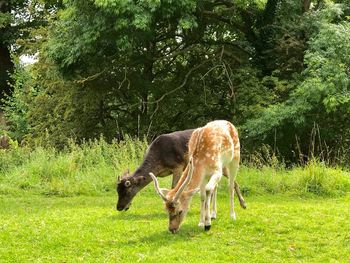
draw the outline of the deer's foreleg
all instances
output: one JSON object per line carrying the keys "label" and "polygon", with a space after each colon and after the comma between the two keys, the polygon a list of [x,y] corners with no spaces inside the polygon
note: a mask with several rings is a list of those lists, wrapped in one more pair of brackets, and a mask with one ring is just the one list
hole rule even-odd
{"label": "deer's foreleg", "polygon": [[212,206],[211,219],[216,219],[217,215],[217,192],[218,186],[216,186],[213,193],[212,198]]}
{"label": "deer's foreleg", "polygon": [[211,177],[205,188],[206,192],[205,209],[205,222],[204,226],[206,231],[210,230],[211,226],[211,220],[210,209],[211,197],[213,196],[215,189],[217,186],[222,176],[222,170],[220,169],[217,170]]}

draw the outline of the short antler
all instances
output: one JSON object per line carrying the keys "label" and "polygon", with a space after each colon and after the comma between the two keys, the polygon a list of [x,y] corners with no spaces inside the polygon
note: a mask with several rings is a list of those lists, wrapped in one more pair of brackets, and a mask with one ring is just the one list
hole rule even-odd
{"label": "short antler", "polygon": [[121,181],[121,177],[119,175],[117,178],[117,183],[120,183]]}
{"label": "short antler", "polygon": [[162,192],[162,191],[159,187],[159,183],[157,179],[153,173],[151,171],[149,174],[153,180],[154,182],[155,188],[157,192],[164,201],[167,201],[167,199]]}

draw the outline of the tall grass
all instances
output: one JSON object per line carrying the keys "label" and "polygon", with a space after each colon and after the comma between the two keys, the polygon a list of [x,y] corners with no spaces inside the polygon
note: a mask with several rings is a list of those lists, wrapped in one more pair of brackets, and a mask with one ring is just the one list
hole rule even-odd
{"label": "tall grass", "polygon": [[269,194],[286,193],[301,196],[307,196],[314,195],[326,197],[336,197],[345,195],[350,192],[350,172],[338,167],[333,167],[327,166],[322,162],[316,159],[312,159],[309,163],[304,166],[299,166],[289,169],[287,169],[282,166],[264,166],[260,168],[249,166],[245,166],[241,167],[237,180],[240,183],[242,192],[248,195],[258,195]]}
{"label": "tall grass", "polygon": [[[25,148],[15,147],[9,150],[0,150],[0,194],[21,194],[29,192],[47,195],[65,196],[82,195],[98,195],[115,190],[116,177],[129,168],[131,172],[140,164],[148,145],[146,141],[136,140],[127,137],[125,141],[108,144],[102,139],[86,142],[80,145],[71,141],[63,151],[58,151],[53,148],[43,148],[39,147],[32,150]],[[249,163],[241,166],[237,179],[241,187],[242,192],[246,195],[256,195],[286,193],[301,196],[315,195],[329,197],[346,195],[350,190],[350,172],[340,168],[328,166],[323,162],[313,159],[306,165],[288,169],[273,156],[269,157],[265,157],[257,164]],[[220,188],[226,187],[226,179]]]}
{"label": "tall grass", "polygon": [[116,177],[122,174],[126,169],[134,170],[140,162],[147,147],[147,142],[128,138],[124,141],[120,142],[107,143],[102,139],[86,142],[80,145],[70,142],[68,147],[63,151],[58,151],[53,148],[46,149],[39,147],[31,151],[29,149],[21,148],[11,149],[7,151],[0,151],[0,194],[16,193],[24,191],[36,192],[47,195],[68,196],[82,194],[97,194],[115,189]]}

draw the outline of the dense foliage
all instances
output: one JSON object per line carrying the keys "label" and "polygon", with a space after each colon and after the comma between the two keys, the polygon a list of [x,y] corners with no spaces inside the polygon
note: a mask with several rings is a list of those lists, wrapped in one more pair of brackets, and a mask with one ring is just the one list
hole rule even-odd
{"label": "dense foliage", "polygon": [[21,38],[20,45],[24,51],[38,52],[39,62],[27,67],[18,65],[12,75],[13,95],[7,101],[5,108],[8,124],[12,137],[30,144],[53,145],[62,148],[72,136],[77,141],[99,137],[102,133],[109,142],[114,138],[121,139],[126,135],[152,138],[160,133],[200,126],[214,119],[228,119],[240,128],[242,143],[246,152],[253,152],[265,143],[287,160],[296,161],[300,154],[319,154],[325,158],[336,158],[349,156],[350,140],[350,86],[349,81],[350,23],[349,19],[350,7],[348,1],[314,0],[268,0],[213,1],[207,0],[160,1],[100,0],[66,0],[63,4],[59,2],[39,1],[43,8],[51,7],[40,27],[28,28],[30,34]]}
{"label": "dense foliage", "polygon": [[0,105],[4,104],[3,103],[2,99],[11,94],[13,90],[11,87],[11,81],[10,76],[14,71],[16,61],[13,61],[15,54],[19,55],[24,52],[28,55],[32,55],[36,53],[38,49],[37,45],[41,42],[40,40],[41,36],[39,32],[41,27],[47,26],[49,15],[63,5],[61,0],[9,0],[0,2]]}

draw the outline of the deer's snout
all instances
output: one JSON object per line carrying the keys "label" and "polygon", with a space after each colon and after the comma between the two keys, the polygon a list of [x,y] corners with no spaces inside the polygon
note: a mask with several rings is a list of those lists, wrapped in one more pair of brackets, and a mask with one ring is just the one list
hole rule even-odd
{"label": "deer's snout", "polygon": [[173,234],[174,234],[178,232],[178,228],[170,228],[169,226],[169,231]]}

